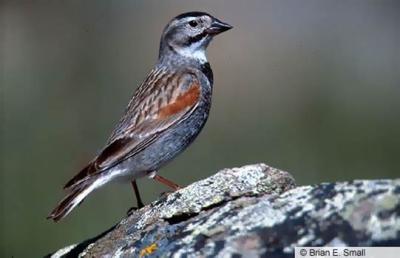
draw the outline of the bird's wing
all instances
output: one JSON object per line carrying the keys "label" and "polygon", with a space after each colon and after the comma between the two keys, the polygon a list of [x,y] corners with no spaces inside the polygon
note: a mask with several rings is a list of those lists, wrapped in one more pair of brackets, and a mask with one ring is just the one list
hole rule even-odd
{"label": "bird's wing", "polygon": [[149,76],[147,80],[139,87],[127,108],[123,117],[115,129],[110,139],[108,144],[96,158],[91,162],[79,173],[66,184],[64,188],[69,188],[74,186],[95,174],[97,175],[116,165],[122,161],[140,152],[157,139],[159,135],[169,128],[169,127],[186,119],[196,107],[200,99],[201,91],[200,83],[195,73],[189,71],[172,74],[158,71],[153,71]]}

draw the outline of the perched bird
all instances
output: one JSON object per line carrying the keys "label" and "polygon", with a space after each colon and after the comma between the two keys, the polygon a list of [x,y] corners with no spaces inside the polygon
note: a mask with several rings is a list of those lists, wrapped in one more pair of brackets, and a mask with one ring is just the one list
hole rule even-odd
{"label": "perched bird", "polygon": [[200,132],[207,120],[211,104],[213,74],[205,54],[206,48],[215,35],[228,30],[233,27],[204,12],[188,12],[177,16],[169,22],[163,31],[160,43],[159,56],[158,61],[142,84],[138,87],[128,105],[122,118],[115,128],[104,149],[82,170],[64,186],[68,193],[47,218],[57,221],[68,215],[89,193],[109,182],[119,180],[131,182],[137,198],[138,208],[143,206],[135,180],[145,176],[150,177],[174,189],[179,189],[178,185],[158,175],[156,171],[175,157],[191,144]]}

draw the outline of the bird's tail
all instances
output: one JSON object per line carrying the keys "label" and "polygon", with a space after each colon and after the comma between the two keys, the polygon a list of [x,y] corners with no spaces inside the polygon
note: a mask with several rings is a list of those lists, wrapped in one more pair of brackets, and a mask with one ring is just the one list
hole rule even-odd
{"label": "bird's tail", "polygon": [[97,183],[97,178],[91,178],[81,182],[70,189],[66,197],[61,201],[57,205],[47,218],[47,219],[51,219],[56,222],[62,219],[68,215],[73,209],[83,201],[86,196],[102,184]]}

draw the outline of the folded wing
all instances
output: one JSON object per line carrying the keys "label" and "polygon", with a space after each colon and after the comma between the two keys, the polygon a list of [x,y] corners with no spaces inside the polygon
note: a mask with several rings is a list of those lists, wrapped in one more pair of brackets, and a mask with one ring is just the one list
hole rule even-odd
{"label": "folded wing", "polygon": [[124,116],[114,131],[109,141],[109,143],[95,159],[66,184],[64,188],[70,188],[91,177],[99,174],[118,164],[122,161],[138,153],[152,143],[165,131],[173,125],[186,119],[195,108],[199,102],[201,91],[200,85],[198,80],[194,73],[168,74],[158,73],[158,76],[150,76],[151,81],[147,80],[139,88],[134,96],[134,101],[129,104]]}

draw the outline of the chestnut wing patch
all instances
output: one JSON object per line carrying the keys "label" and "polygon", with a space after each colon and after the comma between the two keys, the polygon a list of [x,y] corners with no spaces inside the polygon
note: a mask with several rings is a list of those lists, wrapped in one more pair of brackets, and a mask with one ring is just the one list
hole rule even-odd
{"label": "chestnut wing patch", "polygon": [[179,113],[192,106],[197,103],[200,97],[200,86],[197,84],[192,84],[190,88],[185,92],[181,95],[178,96],[175,100],[175,101],[161,108],[158,113],[158,119],[168,119],[169,117]]}

